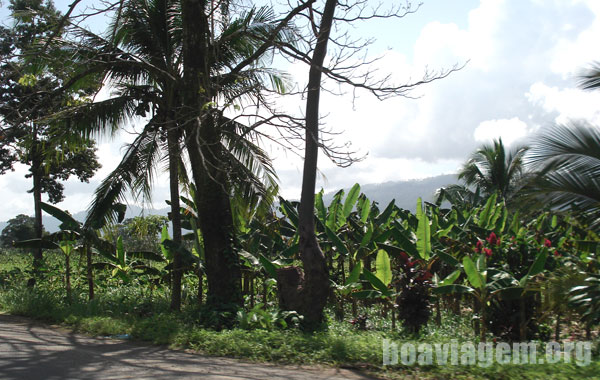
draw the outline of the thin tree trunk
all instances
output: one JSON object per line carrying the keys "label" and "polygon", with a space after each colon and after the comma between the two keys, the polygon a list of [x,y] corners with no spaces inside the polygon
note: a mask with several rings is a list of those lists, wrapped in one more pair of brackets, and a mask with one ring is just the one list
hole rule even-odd
{"label": "thin tree trunk", "polygon": [[522,296],[519,300],[519,338],[522,343],[526,340],[527,327],[526,310],[525,300]]}
{"label": "thin tree trunk", "polygon": [[86,267],[87,271],[88,293],[88,297],[90,301],[95,298],[94,297],[94,283],[92,265],[92,250],[90,245],[86,244],[84,250],[85,248],[86,254]]}
{"label": "thin tree trunk", "polygon": [[198,282],[199,280],[198,286],[197,301],[199,306],[201,306],[203,302],[203,274],[201,270],[199,270],[198,273]]}
{"label": "thin tree trunk", "polygon": [[71,303],[72,298],[71,297],[72,292],[71,291],[70,269],[70,255],[65,255],[65,279],[66,295],[67,303]]}
{"label": "thin tree trunk", "polygon": [[266,307],[268,300],[268,290],[266,280],[266,278],[263,282],[262,287],[263,296],[262,294],[263,302],[263,303]]}
{"label": "thin tree trunk", "polygon": [[473,312],[474,314],[479,316],[479,319],[474,319],[473,321],[473,325],[474,333],[477,338],[477,336],[481,337],[482,336],[481,331],[481,319],[479,302],[477,299],[473,299]]}
{"label": "thin tree trunk", "polygon": [[[170,124],[167,131],[169,164],[169,178],[171,211],[171,219],[173,230],[173,240],[175,247],[180,247],[182,239],[180,205],[179,196],[179,160],[180,156],[179,151],[179,135],[173,124]],[[182,279],[182,261],[180,249],[176,248],[173,252],[172,289],[170,309],[175,310],[180,310],[181,305]]]}
{"label": "thin tree trunk", "polygon": [[436,316],[435,320],[436,324],[438,327],[441,326],[441,313],[440,296],[439,294],[436,298]]}
{"label": "thin tree trunk", "polygon": [[554,339],[557,343],[558,342],[560,341],[560,337],[561,325],[560,326],[561,320],[561,315],[560,310],[557,314],[555,324],[555,329],[554,333],[555,337]]}
{"label": "thin tree trunk", "polygon": [[314,328],[323,321],[323,310],[326,304],[329,292],[329,277],[325,257],[319,246],[315,233],[314,218],[314,203],[319,142],[319,109],[322,69],[325,58],[337,0],[327,0],[321,19],[317,41],[311,62],[308,85],[306,109],[306,142],[301,197],[299,209],[299,250],[305,275],[301,293],[299,311],[304,317],[304,322],[308,328]]}
{"label": "thin tree trunk", "polygon": [[[34,211],[35,220],[34,224],[35,230],[36,239],[42,239],[43,235],[43,227],[41,203],[41,177],[42,163],[37,148],[37,142],[35,128],[34,130],[34,140],[32,150],[32,157],[33,155],[31,170],[33,182]],[[43,254],[41,245],[33,250],[33,271],[34,277],[30,279],[28,285],[33,286],[35,285],[36,279],[40,275],[40,271],[43,261]]]}
{"label": "thin tree trunk", "polygon": [[255,304],[254,284],[254,275],[252,272],[250,279],[250,308],[254,308]]}

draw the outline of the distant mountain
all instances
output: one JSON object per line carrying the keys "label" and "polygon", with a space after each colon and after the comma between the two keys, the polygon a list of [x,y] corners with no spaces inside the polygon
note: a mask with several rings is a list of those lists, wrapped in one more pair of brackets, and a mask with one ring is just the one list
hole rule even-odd
{"label": "distant mountain", "polygon": [[[423,179],[387,182],[383,183],[361,185],[361,192],[365,193],[370,200],[375,201],[379,203],[380,208],[385,207],[393,198],[398,207],[410,210],[414,212],[416,207],[416,201],[420,197],[425,201],[431,202],[437,189],[448,185],[457,183],[457,177],[453,174],[432,177]],[[166,216],[169,212],[169,208],[155,209],[143,209],[134,205],[127,207],[126,218],[130,218],[141,215],[162,215]],[[57,219],[48,215],[44,215],[44,227],[47,231],[52,232],[58,231],[60,223]],[[324,201],[327,206],[334,197],[335,192],[329,192],[324,195]],[[76,220],[83,221],[86,215],[84,210],[73,215]],[[0,222],[0,232],[6,227],[7,222]],[[350,189],[345,189],[346,192]]]}
{"label": "distant mountain", "polygon": [[[136,216],[145,215],[161,215],[166,216],[170,210],[169,208],[157,209],[142,209],[141,207],[134,205],[128,205],[126,213],[125,218],[132,218]],[[49,232],[55,232],[59,230],[59,226],[61,222],[55,218],[45,213],[44,213],[43,217],[43,221],[44,229]],[[83,222],[86,216],[86,211],[82,211],[77,213],[73,214],[74,219]],[[6,227],[7,223],[8,222],[0,222],[0,232]]]}
{"label": "distant mountain", "polygon": [[[380,208],[385,207],[394,199],[397,206],[415,212],[417,199],[420,197],[425,201],[432,202],[437,189],[452,184],[458,183],[456,174],[448,174],[422,179],[399,181],[393,181],[382,183],[361,185],[361,192],[365,194],[370,200],[378,202]],[[324,195],[324,201],[327,206],[332,199],[336,192],[331,192]],[[350,189],[345,189],[346,192]]]}

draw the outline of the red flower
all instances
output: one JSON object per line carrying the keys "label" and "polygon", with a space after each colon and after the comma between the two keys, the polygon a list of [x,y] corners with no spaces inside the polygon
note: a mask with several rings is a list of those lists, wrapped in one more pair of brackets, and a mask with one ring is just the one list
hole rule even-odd
{"label": "red flower", "polygon": [[549,239],[545,239],[544,244],[544,246],[550,248],[552,244],[550,240]]}
{"label": "red flower", "polygon": [[419,283],[423,282],[428,281],[432,278],[432,274],[428,271],[427,271],[423,273],[415,279],[415,282]]}
{"label": "red flower", "polygon": [[480,253],[483,247],[483,244],[481,240],[478,240],[476,244],[475,251],[475,252]]}
{"label": "red flower", "polygon": [[488,258],[491,257],[492,253],[492,250],[488,248],[485,248],[483,249],[485,254]]}
{"label": "red flower", "polygon": [[499,242],[498,241],[496,234],[493,232],[492,231],[488,238],[486,238],[486,239],[490,245],[495,245]]}
{"label": "red flower", "polygon": [[556,257],[560,257],[562,256],[556,249],[554,252],[554,256]]}

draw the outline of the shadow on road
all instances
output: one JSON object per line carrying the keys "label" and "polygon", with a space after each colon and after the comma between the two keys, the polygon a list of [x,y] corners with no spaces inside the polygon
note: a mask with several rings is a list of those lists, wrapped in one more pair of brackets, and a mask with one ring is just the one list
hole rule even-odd
{"label": "shadow on road", "polygon": [[92,338],[55,328],[51,328],[25,318],[6,315],[0,315],[0,378],[8,380],[25,379],[83,379],[87,380],[106,379],[246,379],[250,380],[303,379],[370,379],[370,377],[349,370],[326,368],[311,368],[288,366],[283,367],[263,364],[247,363],[232,359],[207,357],[179,351],[175,351],[153,346],[145,346],[123,341],[104,338]]}

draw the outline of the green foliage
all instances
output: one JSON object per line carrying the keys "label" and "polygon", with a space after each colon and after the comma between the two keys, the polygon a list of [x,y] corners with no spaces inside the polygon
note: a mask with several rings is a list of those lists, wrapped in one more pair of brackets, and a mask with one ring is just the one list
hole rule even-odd
{"label": "green foliage", "polygon": [[386,251],[381,249],[377,251],[376,264],[376,276],[384,285],[389,286],[392,280],[392,272],[391,268],[390,259]]}
{"label": "green foliage", "polygon": [[243,310],[237,311],[237,321],[239,328],[247,330],[260,329],[272,330],[280,328],[298,327],[303,317],[292,311],[271,310],[273,311],[266,310],[263,304],[259,303],[247,312]]}
{"label": "green foliage", "polygon": [[34,222],[35,224],[35,218],[21,214],[8,220],[7,225],[2,231],[0,237],[0,244],[4,247],[11,247],[13,242],[14,241],[18,241],[32,239],[36,237]]}
{"label": "green foliage", "polygon": [[593,274],[585,280],[585,285],[573,287],[570,291],[569,305],[571,305],[580,311],[585,322],[589,325],[596,325],[600,323],[600,275],[596,274]]}
{"label": "green foliage", "polygon": [[460,171],[458,177],[464,181],[465,185],[476,188],[478,193],[480,189],[486,197],[498,192],[503,200],[510,201],[517,193],[524,184],[525,186],[526,174],[523,160],[526,153],[529,148],[525,146],[514,147],[511,151],[507,152],[501,139],[494,141],[492,146],[487,144],[482,146],[475,152],[471,156]]}

